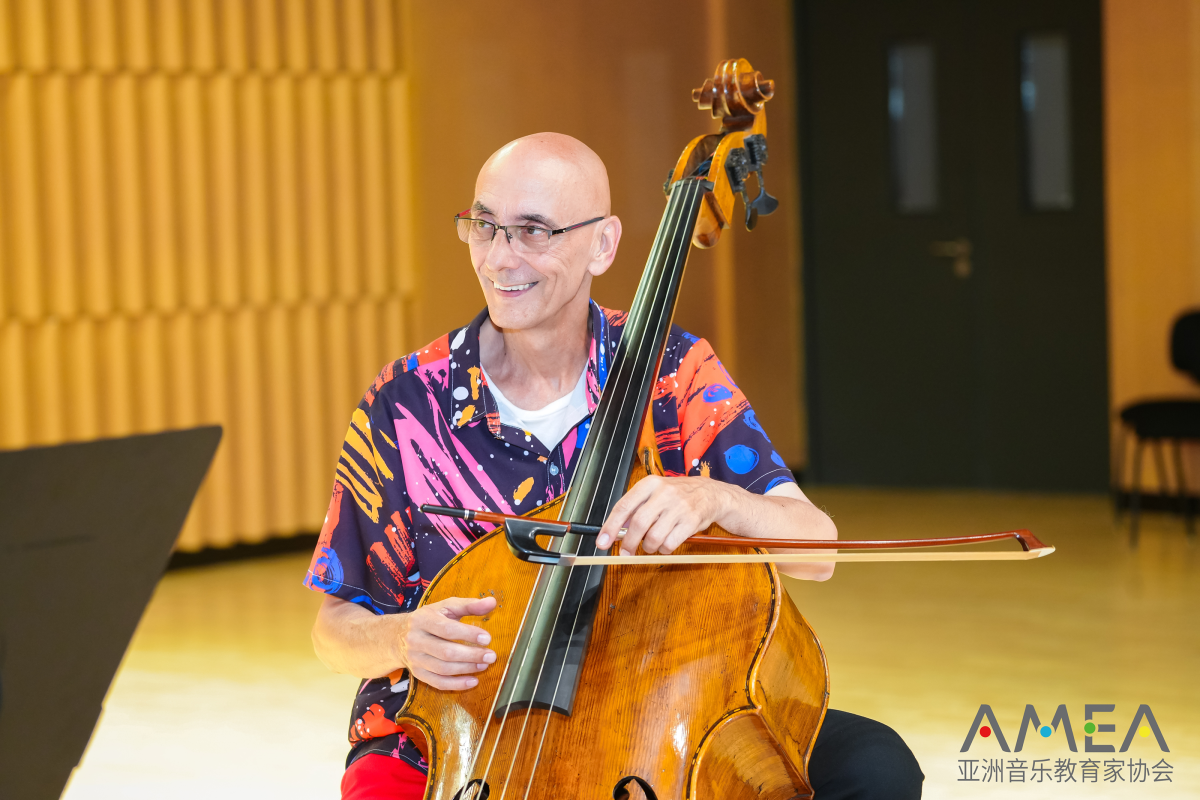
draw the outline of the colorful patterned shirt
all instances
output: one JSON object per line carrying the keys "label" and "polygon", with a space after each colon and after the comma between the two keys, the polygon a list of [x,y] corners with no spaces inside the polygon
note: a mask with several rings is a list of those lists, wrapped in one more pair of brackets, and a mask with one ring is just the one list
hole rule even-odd
{"label": "colorful patterned shirt", "polygon": [[[591,339],[587,371],[588,415],[557,444],[543,443],[526,431],[502,424],[479,361],[479,333],[486,309],[470,324],[385,367],[354,411],[337,467],[331,502],[306,579],[308,588],[355,602],[377,614],[413,611],[433,577],[458,553],[493,527],[489,525],[423,514],[418,506],[427,503],[521,514],[556,498],[568,488],[623,329],[626,314],[591,304]],[[708,476],[762,494],[794,477],[776,453],[748,403],[706,341],[672,327],[652,401],[656,440],[667,476]],[[393,721],[406,699],[409,680],[383,678],[363,680],[352,709],[347,765],[367,753],[389,754],[423,770],[427,768],[415,746]]]}

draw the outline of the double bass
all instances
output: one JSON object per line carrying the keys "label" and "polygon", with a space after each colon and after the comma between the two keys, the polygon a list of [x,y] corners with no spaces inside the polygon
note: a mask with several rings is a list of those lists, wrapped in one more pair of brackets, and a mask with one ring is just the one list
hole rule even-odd
{"label": "double bass", "polygon": [[[856,550],[896,543],[750,540],[705,530],[668,556],[622,556],[597,551],[594,538],[616,501],[636,480],[662,472],[649,411],[690,248],[714,246],[734,218],[736,198],[741,197],[747,229],[777,208],[762,179],[767,156],[765,105],[775,87],[742,58],[723,62],[692,98],[722,124],[718,132],[696,137],[686,147],[665,182],[666,207],[568,491],[525,518],[425,505],[422,510],[496,525],[446,565],[425,590],[421,605],[452,597],[495,595],[497,607],[478,623],[488,630],[498,659],[471,690],[445,693],[414,681],[396,721],[418,743],[429,766],[428,800],[595,798],[811,798],[807,764],[829,701],[829,670],[820,642],[781,584],[775,562],[849,560],[881,555]],[[983,536],[903,542],[910,547],[1016,538],[1024,552],[979,554],[985,557],[1036,557],[1051,551],[1025,531]],[[763,546],[821,548],[826,552],[767,553]]]}

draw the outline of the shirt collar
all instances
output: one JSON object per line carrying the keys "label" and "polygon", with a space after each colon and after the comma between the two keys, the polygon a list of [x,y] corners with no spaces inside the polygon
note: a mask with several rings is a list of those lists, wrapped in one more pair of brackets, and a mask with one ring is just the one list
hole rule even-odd
{"label": "shirt collar", "polygon": [[[445,416],[455,428],[465,427],[483,419],[492,435],[513,445],[534,450],[542,455],[550,455],[536,440],[526,440],[524,432],[510,426],[501,425],[497,406],[482,370],[480,360],[479,333],[483,322],[489,317],[486,306],[468,325],[449,334],[449,390],[445,397]],[[587,399],[589,416],[594,412],[607,377],[614,347],[611,339],[609,322],[603,310],[593,301],[589,300],[589,355],[587,369]]]}

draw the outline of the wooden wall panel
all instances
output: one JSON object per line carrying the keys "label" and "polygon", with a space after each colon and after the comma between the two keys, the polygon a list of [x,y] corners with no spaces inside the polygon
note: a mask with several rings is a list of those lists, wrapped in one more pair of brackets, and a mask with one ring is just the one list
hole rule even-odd
{"label": "wooden wall panel", "polygon": [[163,73],[157,73],[142,81],[142,123],[144,135],[145,201],[147,292],[150,307],[160,313],[171,313],[177,309],[179,296],[178,284],[179,270],[177,261],[178,243],[176,222],[179,217],[177,208],[178,182],[175,173],[175,145],[173,132],[174,80]]}
{"label": "wooden wall panel", "polygon": [[[244,68],[256,70],[263,73],[272,73],[280,69],[282,63],[281,48],[281,20],[278,12],[280,4],[257,2],[250,5],[247,14],[247,57]],[[231,62],[227,56],[227,63]]]}
{"label": "wooden wall panel", "polygon": [[118,40],[120,34],[116,14],[117,0],[86,0],[83,10],[85,23],[83,32],[86,66],[101,72],[110,72],[116,70],[120,63],[120,51]]}
{"label": "wooden wall panel", "polygon": [[130,317],[115,315],[103,321],[102,327],[103,331],[98,360],[103,376],[103,424],[101,435],[117,437],[130,435],[136,432],[135,423],[136,410],[133,389],[133,347],[130,332]]}
{"label": "wooden wall panel", "polygon": [[6,281],[11,288],[11,313],[26,321],[40,318],[42,311],[42,285],[45,274],[41,240],[41,195],[36,168],[38,160],[36,125],[37,119],[34,94],[34,79],[27,75],[13,75],[6,98],[6,146],[9,199],[7,204],[10,223],[10,272]]}
{"label": "wooden wall panel", "polygon": [[31,405],[34,430],[33,440],[40,444],[65,440],[64,420],[66,413],[65,403],[68,399],[68,390],[64,380],[63,358],[60,320],[50,316],[44,323],[30,327],[32,349],[27,361],[32,387],[48,387],[43,391],[39,391]]}
{"label": "wooden wall panel", "polygon": [[142,72],[153,69],[151,21],[151,0],[116,0],[117,14],[121,26],[118,35],[120,50],[119,65],[125,69],[137,72]]}
{"label": "wooden wall panel", "polygon": [[78,239],[75,228],[74,167],[69,133],[74,126],[70,108],[72,91],[67,78],[56,74],[42,80],[40,134],[42,143],[40,170],[43,193],[43,203],[45,275],[45,306],[49,313],[68,319],[75,314],[78,288],[78,260],[76,250]]}
{"label": "wooden wall panel", "polygon": [[106,120],[106,82],[96,74],[81,76],[76,82],[77,104],[75,151],[78,167],[78,184],[74,190],[79,217],[79,267],[82,273],[81,286],[81,311],[89,317],[102,318],[114,311],[113,256],[113,218],[110,207],[113,175],[109,157],[110,151]]}
{"label": "wooden wall panel", "polygon": [[10,448],[220,423],[227,433],[179,541],[183,549],[251,542],[321,527],[337,454],[352,408],[383,364],[416,344],[408,340],[403,289],[414,285],[403,239],[407,194],[390,181],[408,178],[407,125],[405,80],[398,62],[397,0],[283,0],[0,0],[0,447]]}
{"label": "wooden wall panel", "polygon": [[238,102],[239,142],[237,149],[238,169],[241,183],[240,193],[243,198],[242,211],[242,242],[245,297],[254,305],[270,304],[272,297],[271,211],[268,201],[268,157],[266,131],[266,113],[263,77],[259,75],[247,75],[239,80]]}
{"label": "wooden wall panel", "polygon": [[48,10],[43,0],[12,0],[15,19],[14,34],[19,63],[30,71],[39,72],[45,70],[50,62],[49,43]]}
{"label": "wooden wall panel", "polygon": [[[471,318],[483,300],[448,218],[468,203],[476,171],[487,155],[508,140],[537,130],[562,130],[590,143],[610,168],[615,210],[627,223],[620,260],[597,286],[597,298],[609,306],[627,307],[663,206],[659,183],[686,140],[713,126],[688,100],[688,91],[712,71],[717,55],[708,33],[729,28],[724,44],[780,80],[782,95],[773,103],[771,176],[786,209],[716,262],[710,253],[694,253],[677,321],[714,342],[730,362],[788,462],[803,461],[798,370],[798,210],[788,93],[793,91],[788,5],[778,0],[754,0],[744,13],[726,13],[726,2],[650,4],[616,0],[605,16],[580,0],[516,3],[505,16],[537,24],[510,26],[499,40],[494,17],[460,5],[376,0],[0,0],[0,447],[213,422],[227,425],[227,435],[179,543],[186,550],[317,529],[324,515],[337,451],[352,407],[383,363]],[[60,405],[43,402],[43,378],[81,383]],[[514,80],[533,80],[551,93],[536,103],[509,91]],[[77,421],[73,405],[87,397],[94,407]]]}
{"label": "wooden wall panel", "polygon": [[15,21],[9,5],[10,0],[0,0],[0,74],[6,74],[12,70],[16,62],[15,44],[14,40],[15,34],[13,27]]}
{"label": "wooden wall panel", "polygon": [[[232,51],[244,55],[246,48],[244,40],[238,41],[240,29],[239,21],[243,4],[219,0],[194,0],[188,3],[184,20],[187,38],[186,48],[187,53],[185,62],[190,70],[202,73],[210,72],[218,68],[216,30],[216,18],[218,14],[227,27],[225,32],[229,39]],[[223,64],[225,71],[236,72],[242,71],[236,65],[227,62]]]}
{"label": "wooden wall panel", "polygon": [[28,405],[30,397],[29,383],[26,374],[26,362],[30,353],[25,341],[25,326],[16,318],[9,318],[0,327],[0,375],[4,376],[0,383],[0,446],[9,449],[21,448],[30,445],[31,426]]}
{"label": "wooden wall panel", "polygon": [[10,290],[7,279],[12,272],[10,248],[11,234],[9,229],[11,217],[8,211],[10,182],[9,175],[11,167],[6,158],[8,133],[4,124],[4,115],[8,108],[8,100],[12,81],[7,77],[0,74],[0,321],[9,315],[9,306]]}
{"label": "wooden wall panel", "polygon": [[69,356],[67,381],[69,385],[70,405],[66,437],[76,441],[89,440],[99,437],[101,429],[101,398],[99,384],[100,379],[96,343],[96,322],[88,317],[80,317],[70,323],[66,345]]}
{"label": "wooden wall panel", "polygon": [[139,314],[145,311],[148,286],[145,264],[145,212],[143,200],[144,172],[141,160],[144,153],[138,82],[131,74],[118,74],[111,81],[108,97],[111,130],[109,136],[112,170],[111,196],[114,215],[115,296],[117,313]]}
{"label": "wooden wall panel", "polygon": [[205,133],[208,129],[203,81],[197,76],[183,76],[177,82],[177,105],[179,140],[178,156],[181,260],[182,264],[185,308],[197,311],[207,308],[214,298],[215,269],[210,268],[213,256],[210,235],[210,211],[212,200],[210,195],[207,139]]}
{"label": "wooden wall panel", "polygon": [[[1123,406],[1143,400],[1164,397],[1200,397],[1197,385],[1172,367],[1169,358],[1169,329],[1179,313],[1200,308],[1200,3],[1196,0],[1108,0],[1104,3],[1106,196],[1107,216],[1110,394],[1114,418]],[[1188,445],[1185,457],[1192,493],[1200,486],[1200,448]],[[1150,456],[1144,460],[1143,487],[1161,489]],[[1132,463],[1126,450],[1124,475],[1116,477],[1128,486],[1132,479]],[[1117,456],[1123,437],[1113,436]]]}
{"label": "wooden wall panel", "polygon": [[296,351],[292,320],[294,312],[282,306],[275,306],[266,317],[263,330],[264,344],[261,376],[264,435],[269,441],[265,469],[270,476],[271,493],[269,515],[282,530],[297,530],[305,519],[302,512],[298,462],[300,455],[296,433],[299,429],[297,384],[295,378]]}

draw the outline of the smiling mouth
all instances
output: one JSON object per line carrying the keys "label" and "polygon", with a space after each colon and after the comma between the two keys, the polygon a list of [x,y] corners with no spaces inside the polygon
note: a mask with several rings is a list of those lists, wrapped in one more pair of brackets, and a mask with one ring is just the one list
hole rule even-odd
{"label": "smiling mouth", "polygon": [[509,286],[501,286],[493,281],[494,288],[502,292],[520,292],[533,287],[537,282],[533,282]]}

